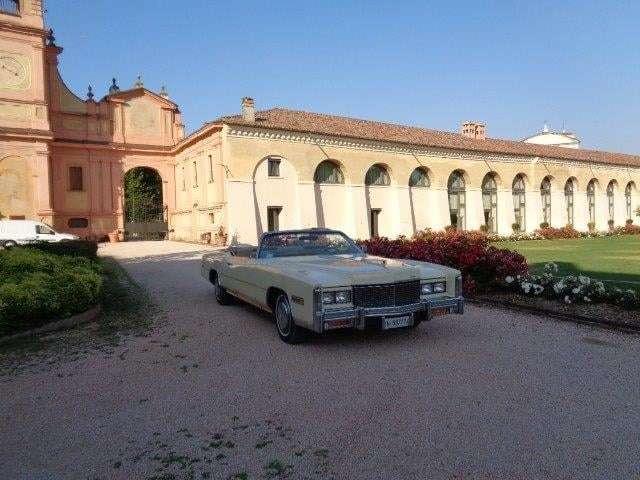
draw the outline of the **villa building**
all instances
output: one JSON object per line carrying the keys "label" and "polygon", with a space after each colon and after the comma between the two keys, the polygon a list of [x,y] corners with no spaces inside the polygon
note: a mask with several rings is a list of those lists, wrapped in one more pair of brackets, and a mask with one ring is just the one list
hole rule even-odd
{"label": "villa building", "polygon": [[[425,228],[441,229],[449,225],[464,229],[483,229],[501,234],[534,230],[544,223],[558,227],[572,224],[578,230],[624,225],[639,205],[640,156],[582,149],[577,135],[545,130],[520,142],[489,138],[484,123],[467,122],[455,133],[278,108],[257,112],[252,98],[243,98],[239,115],[218,118],[185,137],[179,106],[170,99],[165,89],[154,94],[138,79],[131,89],[121,90],[114,79],[104,97],[96,99],[91,88],[83,100],[67,89],[57,69],[62,49],[44,26],[41,0],[0,0],[0,213],[8,218],[42,218],[57,229],[99,239],[114,230],[144,232],[144,224],[163,225],[170,238],[200,241],[254,243],[262,232],[272,229],[324,226],[339,228],[354,237],[410,235]],[[126,216],[125,175],[138,169],[152,169],[158,176],[159,217],[151,221]]]}

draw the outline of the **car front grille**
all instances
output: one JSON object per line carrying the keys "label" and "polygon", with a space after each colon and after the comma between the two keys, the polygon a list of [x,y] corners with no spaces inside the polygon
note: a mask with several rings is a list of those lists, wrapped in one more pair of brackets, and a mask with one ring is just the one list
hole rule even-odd
{"label": "car front grille", "polygon": [[354,286],[354,306],[367,308],[386,307],[400,306],[414,304],[420,302],[420,280],[389,284]]}

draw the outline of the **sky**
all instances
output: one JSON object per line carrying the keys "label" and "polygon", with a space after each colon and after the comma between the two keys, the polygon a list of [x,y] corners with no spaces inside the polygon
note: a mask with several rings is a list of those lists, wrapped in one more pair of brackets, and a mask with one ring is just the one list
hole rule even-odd
{"label": "sky", "polygon": [[83,98],[90,83],[99,97],[103,96],[115,75],[121,88],[131,88],[137,75],[142,75],[146,87],[157,92],[165,84],[173,100],[179,103],[188,132],[221,115],[239,112],[241,96],[253,96],[258,110],[276,106],[453,131],[465,120],[485,121],[489,137],[521,139],[540,130],[545,121],[555,130],[565,129],[578,133],[585,148],[640,154],[640,1],[393,1],[342,1],[92,0],[46,0],[47,25],[54,28],[57,43],[65,49],[60,59],[61,74],[72,90]]}

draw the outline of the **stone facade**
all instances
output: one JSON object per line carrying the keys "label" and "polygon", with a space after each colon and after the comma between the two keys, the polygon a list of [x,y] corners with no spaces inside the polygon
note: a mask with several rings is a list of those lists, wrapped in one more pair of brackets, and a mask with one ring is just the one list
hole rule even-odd
{"label": "stone facade", "polygon": [[[424,228],[441,229],[457,221],[465,229],[487,228],[501,234],[511,234],[516,223],[521,230],[533,231],[544,222],[557,227],[571,223],[577,230],[587,230],[591,215],[598,230],[625,223],[640,203],[637,187],[640,181],[640,157],[543,146],[487,138],[484,123],[466,122],[460,135],[279,109],[256,111],[252,99],[243,99],[242,115],[218,119],[185,138],[179,108],[164,92],[152,93],[138,81],[130,90],[120,90],[114,83],[107,94],[96,102],[91,90],[83,100],[70,91],[59,76],[58,63],[62,50],[44,28],[40,1],[19,0],[20,15],[0,13],[0,211],[4,216],[45,219],[57,229],[100,239],[113,230],[123,230],[123,175],[134,167],[154,168],[162,177],[162,193],[171,238],[194,241],[254,243],[267,228],[336,227],[356,238],[365,238],[374,233],[384,236],[410,235]],[[457,196],[452,198],[452,172],[460,173]],[[334,170],[329,181],[317,172],[320,165]],[[455,200],[465,204],[453,217],[450,204]],[[594,185],[592,197],[587,194],[589,184]]]}

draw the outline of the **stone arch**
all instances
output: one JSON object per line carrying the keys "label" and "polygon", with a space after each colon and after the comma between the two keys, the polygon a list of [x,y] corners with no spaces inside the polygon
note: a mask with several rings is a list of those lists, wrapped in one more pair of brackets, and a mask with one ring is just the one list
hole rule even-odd
{"label": "stone arch", "polygon": [[498,233],[498,193],[499,177],[497,173],[492,170],[483,176],[481,186],[484,227],[488,233]]}
{"label": "stone arch", "polygon": [[341,229],[347,222],[348,211],[344,207],[348,202],[348,193],[346,185],[347,179],[345,173],[346,169],[340,161],[331,158],[323,160],[316,165],[313,177],[313,190],[316,220],[315,225],[319,227],[325,227]]}
{"label": "stone arch", "polygon": [[542,216],[542,224],[551,225],[552,219],[552,195],[554,188],[554,177],[551,175],[546,175],[541,181],[539,186],[541,198]]}
{"label": "stone arch", "polygon": [[608,219],[608,223],[609,227],[613,227],[615,223],[617,205],[616,204],[616,195],[618,191],[618,183],[616,179],[611,179],[608,183],[606,189]]}
{"label": "stone arch", "polygon": [[531,186],[527,175],[523,173],[518,173],[513,177],[511,188],[514,212],[514,230],[516,230],[515,226],[517,225],[517,232],[521,232],[526,231],[527,225],[526,227],[527,193]]}
{"label": "stone arch", "polygon": [[468,183],[468,176],[464,170],[456,169],[450,173],[447,182],[448,203],[450,218],[450,225],[460,230],[466,229],[466,191]]}
{"label": "stone arch", "polygon": [[624,193],[625,203],[625,211],[626,221],[633,220],[635,213],[636,206],[634,201],[637,194],[637,189],[634,181],[630,181],[626,184]]}
{"label": "stone arch", "polygon": [[408,180],[408,184],[410,188],[430,188],[432,181],[431,179],[432,175],[427,167],[423,166],[419,166],[412,171]]}
{"label": "stone arch", "polygon": [[35,218],[34,193],[34,184],[27,160],[23,157],[18,155],[8,155],[0,159],[0,214],[6,217],[18,217]]}
{"label": "stone arch", "polygon": [[393,183],[393,178],[391,174],[391,169],[387,164],[381,163],[373,163],[367,170],[365,174],[364,180],[365,186],[391,186]]}
{"label": "stone arch", "polygon": [[325,159],[317,164],[314,170],[314,175],[313,177],[314,183],[321,184],[345,184],[346,180],[343,165],[339,161],[332,159]]}
{"label": "stone arch", "polygon": [[126,240],[135,240],[164,239],[168,231],[168,213],[164,196],[165,195],[162,174],[157,168],[144,165],[127,166],[124,172],[122,181],[123,189],[123,202],[124,232]]}
{"label": "stone arch", "polygon": [[570,176],[566,181],[564,187],[564,191],[566,214],[566,224],[572,227],[576,226],[575,225],[575,204],[576,194],[578,187],[578,179],[574,176]]}

